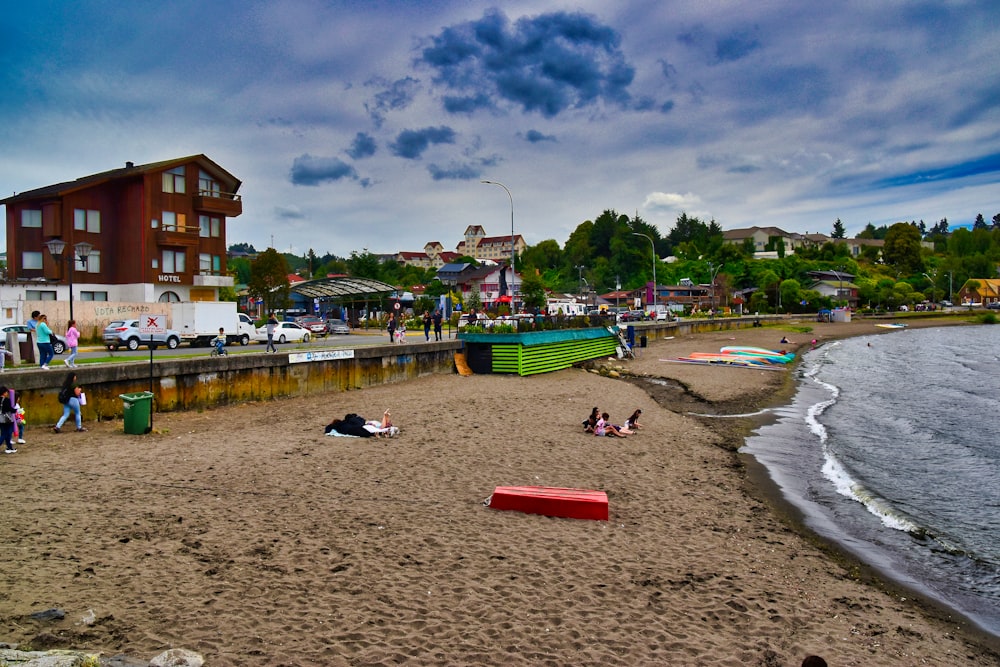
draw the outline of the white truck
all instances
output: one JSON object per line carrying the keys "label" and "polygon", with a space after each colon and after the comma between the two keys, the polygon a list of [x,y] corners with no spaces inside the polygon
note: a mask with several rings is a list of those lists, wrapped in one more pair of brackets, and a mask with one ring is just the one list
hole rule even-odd
{"label": "white truck", "polygon": [[575,300],[561,299],[547,299],[546,309],[547,315],[581,316],[586,314],[587,308],[586,304],[577,302]]}
{"label": "white truck", "polygon": [[227,344],[236,344],[247,345],[253,339],[256,332],[252,319],[246,314],[237,312],[237,304],[233,302],[178,302],[171,304],[172,312],[172,328],[180,333],[181,340],[189,343],[192,347],[210,345],[212,340],[219,335],[219,328],[223,329],[227,339]]}

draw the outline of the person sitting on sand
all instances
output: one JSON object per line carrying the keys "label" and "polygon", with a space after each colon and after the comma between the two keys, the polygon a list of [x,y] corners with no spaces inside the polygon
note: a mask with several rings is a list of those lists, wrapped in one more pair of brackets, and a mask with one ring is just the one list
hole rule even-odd
{"label": "person sitting on sand", "polygon": [[627,436],[616,426],[609,422],[609,414],[605,411],[598,420],[595,426],[594,432],[596,436],[621,437],[623,438]]}
{"label": "person sitting on sand", "polygon": [[626,421],[624,427],[630,431],[635,431],[642,427],[638,422],[639,417],[642,413],[642,409],[636,409],[630,417]]}
{"label": "person sitting on sand", "polygon": [[786,336],[782,336],[781,340],[778,342],[781,344],[789,344],[789,341]]}
{"label": "person sitting on sand", "polygon": [[593,433],[595,429],[597,422],[599,418],[599,414],[598,407],[595,406],[592,411],[590,415],[587,419],[583,421],[583,427],[585,433]]}

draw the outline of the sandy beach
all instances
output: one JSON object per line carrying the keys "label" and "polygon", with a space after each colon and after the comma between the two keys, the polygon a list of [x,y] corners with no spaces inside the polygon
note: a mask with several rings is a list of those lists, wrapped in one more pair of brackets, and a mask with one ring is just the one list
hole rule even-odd
{"label": "sandy beach", "polygon": [[[736,343],[777,347],[782,334],[807,347],[810,339],[885,332],[867,321],[816,326],[811,334],[772,328],[717,332],[649,343],[635,360],[610,363],[633,377],[613,379],[580,368],[531,377],[445,375],[358,391],[235,406],[196,413],[160,413],[149,436],[124,435],[121,422],[89,423],[90,432],[57,434],[29,423],[28,444],[1,460],[0,641],[38,648],[78,648],[145,658],[177,646],[201,653],[209,665],[799,665],[804,656],[817,653],[833,665],[997,665],[997,643],[876,577],[799,530],[735,454],[747,420],[708,420],[690,412],[742,413],[789,398],[793,385],[789,373],[667,363],[664,359]],[[493,510],[482,503],[498,485],[541,485],[604,490],[609,495],[610,521],[580,521]],[[350,411],[375,419],[388,407],[402,432],[393,439],[334,438],[323,435],[324,425]],[[579,425],[595,405],[619,422],[641,407],[643,430],[627,439],[586,436]],[[62,621],[34,621],[30,614],[52,608],[66,610]]]}

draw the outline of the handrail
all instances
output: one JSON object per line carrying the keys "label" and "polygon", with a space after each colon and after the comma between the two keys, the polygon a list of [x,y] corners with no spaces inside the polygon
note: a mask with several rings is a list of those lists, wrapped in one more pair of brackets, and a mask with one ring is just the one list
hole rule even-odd
{"label": "handrail", "polygon": [[224,199],[229,199],[235,201],[241,201],[241,195],[237,193],[223,192],[215,190],[206,190],[202,189],[198,191],[198,196],[203,196]]}

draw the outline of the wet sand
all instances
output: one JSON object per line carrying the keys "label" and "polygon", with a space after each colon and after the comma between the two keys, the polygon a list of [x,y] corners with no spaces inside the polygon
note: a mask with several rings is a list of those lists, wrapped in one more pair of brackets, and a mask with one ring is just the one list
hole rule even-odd
{"label": "wet sand", "polygon": [[[146,658],[174,646],[200,652],[208,665],[797,665],[812,652],[834,665],[995,665],[1000,658],[993,643],[904,592],[883,585],[788,521],[734,452],[747,423],[694,417],[692,406],[729,413],[746,412],[789,398],[793,387],[788,373],[668,363],[661,360],[734,343],[775,347],[783,332],[797,342],[884,331],[867,322],[827,325],[803,322],[813,334],[771,328],[703,334],[649,343],[636,360],[605,363],[632,377],[615,379],[579,368],[533,377],[442,375],[358,391],[235,406],[196,413],[157,414],[154,434],[125,436],[121,422],[89,423],[90,432],[55,434],[33,426],[18,454],[0,459],[3,566],[0,570],[0,640],[38,648],[82,648]],[[482,502],[501,485],[544,485],[604,490],[609,496],[609,522],[561,519],[489,509]],[[324,437],[323,425],[351,411],[375,419],[388,407],[402,432],[392,440]],[[637,407],[643,409],[642,432],[624,439],[586,436],[579,425],[596,404],[620,422]],[[34,622],[29,614],[54,607],[67,611],[62,621]]]}

